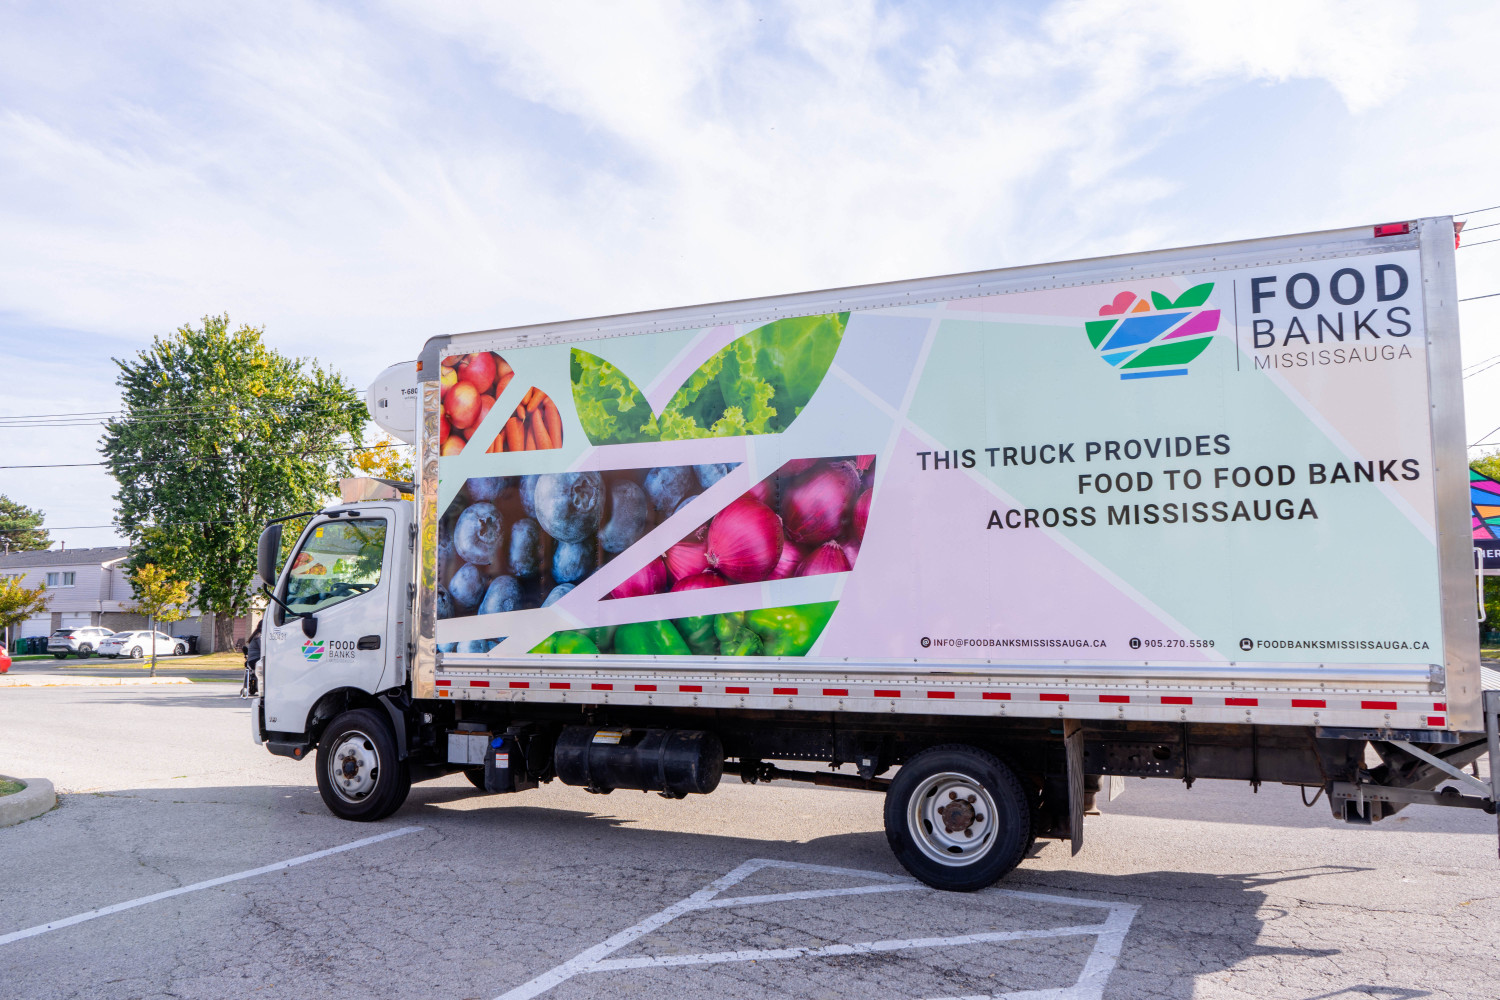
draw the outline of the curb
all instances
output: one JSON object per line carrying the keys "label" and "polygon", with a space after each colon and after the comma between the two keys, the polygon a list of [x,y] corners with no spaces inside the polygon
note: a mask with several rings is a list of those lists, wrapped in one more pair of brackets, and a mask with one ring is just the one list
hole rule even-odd
{"label": "curb", "polygon": [[21,779],[0,775],[3,779],[21,782],[25,787],[19,792],[0,797],[0,827],[10,826],[39,816],[51,810],[56,804],[57,800],[53,785],[49,780],[37,778]]}
{"label": "curb", "polygon": [[9,687],[97,686],[122,686],[176,684],[191,684],[191,679],[184,677],[119,677],[85,676],[61,677],[50,675],[0,675],[0,688]]}

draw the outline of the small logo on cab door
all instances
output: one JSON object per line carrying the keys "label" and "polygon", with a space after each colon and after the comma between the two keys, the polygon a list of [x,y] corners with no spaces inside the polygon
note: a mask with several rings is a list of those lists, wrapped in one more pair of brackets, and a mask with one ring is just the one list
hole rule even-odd
{"label": "small logo on cab door", "polygon": [[302,644],[301,651],[305,659],[312,661],[320,660],[324,656],[325,650],[325,645],[323,641],[313,639],[309,639]]}

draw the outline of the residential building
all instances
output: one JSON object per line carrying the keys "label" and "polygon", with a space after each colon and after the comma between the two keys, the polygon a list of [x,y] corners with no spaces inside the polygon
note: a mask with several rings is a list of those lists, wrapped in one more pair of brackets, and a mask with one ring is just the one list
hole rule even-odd
{"label": "residential building", "polygon": [[[148,628],[147,619],[128,610],[134,599],[126,569],[131,550],[126,545],[75,549],[55,548],[44,550],[11,552],[0,556],[0,577],[19,577],[25,587],[47,584],[48,612],[33,617],[12,628],[10,638],[48,635],[60,628],[98,626],[118,631]],[[163,630],[175,636],[197,636],[199,651],[213,651],[215,616],[190,608],[190,618],[164,625]],[[253,627],[253,616],[234,621],[234,642],[242,643]]]}

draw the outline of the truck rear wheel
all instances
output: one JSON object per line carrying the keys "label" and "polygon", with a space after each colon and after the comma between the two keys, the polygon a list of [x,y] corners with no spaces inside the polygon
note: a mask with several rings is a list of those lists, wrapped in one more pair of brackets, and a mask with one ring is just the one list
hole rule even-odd
{"label": "truck rear wheel", "polygon": [[485,781],[485,770],[482,768],[471,768],[464,771],[465,776],[472,785],[477,789],[481,791],[487,791]]}
{"label": "truck rear wheel", "polygon": [[904,763],[886,793],[884,816],[888,841],[899,862],[912,875],[934,888],[956,891],[973,891],[987,887],[1011,871],[1022,859],[1031,839],[1031,812],[1024,789],[1012,771],[995,756],[970,746],[948,745],[925,750]]}
{"label": "truck rear wheel", "polygon": [[316,767],[318,787],[326,806],[338,817],[355,821],[375,821],[391,815],[404,803],[412,783],[407,763],[400,761],[394,738],[386,721],[370,709],[356,709],[339,715],[325,730],[319,742]]}

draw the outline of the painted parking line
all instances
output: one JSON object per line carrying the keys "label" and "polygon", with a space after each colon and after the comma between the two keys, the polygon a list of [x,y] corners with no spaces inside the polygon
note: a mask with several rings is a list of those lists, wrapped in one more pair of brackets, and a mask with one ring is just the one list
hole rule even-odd
{"label": "painted parking line", "polygon": [[6,934],[0,936],[0,946],[169,898],[289,868],[420,831],[422,827],[413,826],[401,828],[346,844],[326,849],[291,859],[126,901]]}
{"label": "painted parking line", "polygon": [[[700,890],[497,998],[501,1000],[529,1000],[577,976],[602,972],[743,962],[830,957],[1075,936],[1093,936],[1097,939],[1078,978],[1071,986],[946,1000],[1100,1000],[1138,907],[1134,905],[1016,890],[992,889],[987,892],[1028,901],[1108,910],[1101,923],[1033,930],[1001,931],[937,937],[921,937],[828,945],[611,959],[607,957],[685,914],[714,909],[885,892],[934,891],[911,879],[877,872],[754,858]],[[719,895],[763,868],[789,869],[865,879],[872,884],[843,888],[729,897]]]}

